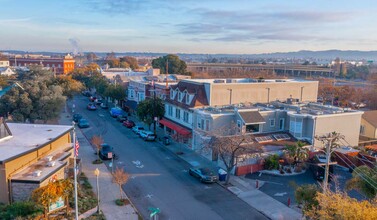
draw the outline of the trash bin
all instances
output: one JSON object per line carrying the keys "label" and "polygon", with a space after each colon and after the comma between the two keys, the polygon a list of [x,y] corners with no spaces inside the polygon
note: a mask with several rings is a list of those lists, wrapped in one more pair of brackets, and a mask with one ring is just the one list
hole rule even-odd
{"label": "trash bin", "polygon": [[170,141],[169,137],[165,136],[164,136],[163,140],[165,145],[169,145],[170,143]]}
{"label": "trash bin", "polygon": [[226,180],[227,172],[225,170],[221,169],[219,169],[218,172],[219,177],[219,181],[225,181]]}

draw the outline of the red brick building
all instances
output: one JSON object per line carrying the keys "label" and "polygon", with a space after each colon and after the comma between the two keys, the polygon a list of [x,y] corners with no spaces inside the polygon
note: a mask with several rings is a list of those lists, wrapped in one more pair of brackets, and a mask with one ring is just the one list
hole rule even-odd
{"label": "red brick building", "polygon": [[49,68],[57,74],[66,74],[74,69],[75,65],[75,61],[72,56],[68,55],[66,55],[66,56],[62,58],[40,57],[10,57],[9,60],[10,66],[14,66],[25,67],[32,65],[41,65],[45,67]]}

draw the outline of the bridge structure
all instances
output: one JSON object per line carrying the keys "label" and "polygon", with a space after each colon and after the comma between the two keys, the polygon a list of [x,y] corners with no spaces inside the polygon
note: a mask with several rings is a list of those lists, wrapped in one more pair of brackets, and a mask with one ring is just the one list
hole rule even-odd
{"label": "bridge structure", "polygon": [[286,64],[239,64],[217,63],[187,63],[187,67],[188,71],[197,73],[215,71],[235,71],[240,70],[244,72],[251,71],[249,72],[262,71],[267,71],[270,73],[274,73],[278,75],[283,75],[289,77],[309,77],[314,76],[333,77],[337,76],[334,70],[330,68],[313,65]]}

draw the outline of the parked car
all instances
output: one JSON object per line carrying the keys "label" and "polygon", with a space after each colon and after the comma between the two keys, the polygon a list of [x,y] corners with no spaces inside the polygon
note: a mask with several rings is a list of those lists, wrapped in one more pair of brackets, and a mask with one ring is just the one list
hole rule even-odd
{"label": "parked car", "polygon": [[73,115],[73,121],[77,123],[78,121],[79,123],[79,121],[82,117],[83,116],[77,113]]}
{"label": "parked car", "polygon": [[90,91],[86,90],[84,90],[83,92],[82,90],[82,95],[87,96],[85,97],[90,97],[91,95]]}
{"label": "parked car", "polygon": [[102,98],[98,98],[94,100],[95,104],[100,105],[103,103],[103,102]]}
{"label": "parked car", "polygon": [[119,115],[122,115],[123,114],[123,110],[121,108],[117,107],[114,107],[110,109],[110,115],[114,118],[115,118]]}
{"label": "parked car", "polygon": [[89,99],[92,103],[93,102],[98,98],[95,96],[90,96]]}
{"label": "parked car", "polygon": [[87,109],[90,110],[96,110],[97,108],[95,104],[94,103],[90,103],[87,105]]}
{"label": "parked car", "polygon": [[157,137],[153,132],[149,132],[145,135],[146,136],[142,138],[146,141],[155,141]]}
{"label": "parked car", "polygon": [[103,102],[103,103],[100,104],[100,107],[103,109],[108,109],[108,104]]}
{"label": "parked car", "polygon": [[134,126],[132,129],[133,132],[139,135],[139,134],[141,130],[145,130],[144,127],[140,126]]}
{"label": "parked car", "polygon": [[193,167],[189,169],[189,174],[197,178],[202,182],[207,183],[213,183],[218,181],[218,177],[216,173],[212,169],[205,167],[199,168],[195,168]]}
{"label": "parked car", "polygon": [[154,132],[144,130],[140,130],[139,132],[139,136],[143,139],[150,133],[154,134],[152,133]]}
{"label": "parked car", "polygon": [[127,116],[122,114],[123,115],[118,115],[117,117],[117,121],[122,122],[122,123],[128,119]]}
{"label": "parked car", "polygon": [[[321,154],[315,156],[307,162],[309,164],[309,168],[312,172],[313,174],[313,178],[319,181],[323,181],[325,177],[325,170],[326,156]],[[327,180],[331,181],[333,172],[334,172],[334,162],[330,162],[329,171],[329,179]]]}
{"label": "parked car", "polygon": [[89,127],[89,123],[88,120],[84,119],[80,119],[78,123],[78,127],[81,128],[88,128]]}
{"label": "parked car", "polygon": [[123,122],[123,126],[126,126],[128,128],[132,128],[136,125],[135,124],[132,120],[127,120]]}
{"label": "parked car", "polygon": [[113,151],[113,147],[112,147],[109,145],[105,143],[103,143],[102,145],[101,143],[101,148],[99,152],[99,157],[103,160],[109,160],[116,156],[115,155]]}

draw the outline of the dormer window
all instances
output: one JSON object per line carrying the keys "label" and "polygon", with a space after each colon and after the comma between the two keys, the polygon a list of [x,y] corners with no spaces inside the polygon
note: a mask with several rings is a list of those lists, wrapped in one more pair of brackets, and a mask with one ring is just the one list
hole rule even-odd
{"label": "dormer window", "polygon": [[174,99],[174,91],[172,90],[170,90],[170,99]]}
{"label": "dormer window", "polygon": [[182,94],[179,90],[178,95],[178,101],[181,101],[182,99]]}
{"label": "dormer window", "polygon": [[190,96],[187,92],[186,94],[186,104],[189,104],[190,102]]}

